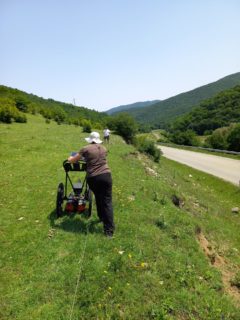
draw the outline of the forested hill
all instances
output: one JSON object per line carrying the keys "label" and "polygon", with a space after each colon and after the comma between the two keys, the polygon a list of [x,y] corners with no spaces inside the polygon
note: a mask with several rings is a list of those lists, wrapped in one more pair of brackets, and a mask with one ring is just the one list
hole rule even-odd
{"label": "forested hill", "polygon": [[136,120],[142,123],[146,123],[150,124],[154,127],[164,127],[166,123],[181,115],[188,112],[195,107],[199,105],[201,101],[205,100],[212,97],[218,93],[222,91],[233,87],[240,84],[240,72],[239,72],[223,78],[217,81],[200,87],[195,89],[175,96],[159,102],[148,107],[124,110],[133,116]]}
{"label": "forested hill", "polygon": [[228,126],[232,123],[240,123],[240,85],[231,89],[223,91],[212,98],[204,101],[199,105],[201,106],[195,108],[190,112],[175,120],[172,124],[171,129],[174,131],[180,131],[185,132],[190,129],[194,131],[199,135],[203,135],[207,131],[212,131],[220,127]]}
{"label": "forested hill", "polygon": [[154,100],[152,101],[148,101],[132,103],[132,104],[123,105],[116,107],[110,109],[105,112],[110,115],[111,115],[115,113],[123,112],[123,111],[131,109],[142,108],[147,107],[156,103],[160,102],[160,100]]}
{"label": "forested hill", "polygon": [[53,119],[59,122],[67,122],[77,124],[81,121],[86,119],[94,123],[102,123],[108,116],[107,114],[95,111],[82,106],[80,107],[74,105],[53,100],[54,99],[47,99],[15,89],[6,86],[0,85],[0,104],[13,110],[15,108],[23,112],[36,113],[41,113],[45,118],[49,119]]}

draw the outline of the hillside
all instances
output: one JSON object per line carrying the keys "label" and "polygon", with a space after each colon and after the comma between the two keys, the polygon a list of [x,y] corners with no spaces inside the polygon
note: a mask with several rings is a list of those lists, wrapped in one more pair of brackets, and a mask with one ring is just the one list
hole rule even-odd
{"label": "hillside", "polygon": [[116,107],[110,109],[106,111],[107,114],[112,115],[115,113],[122,112],[126,110],[132,109],[141,108],[147,107],[156,103],[160,101],[161,100],[154,100],[152,101],[148,101],[132,103],[132,104],[123,105]]}
{"label": "hillside", "polygon": [[159,165],[138,154],[132,146],[127,144],[118,136],[112,135],[108,158],[113,177],[113,200],[116,228],[115,238],[108,240],[102,235],[102,226],[97,220],[95,205],[93,215],[89,220],[79,215],[56,219],[55,212],[56,193],[59,182],[64,182],[65,176],[61,163],[69,154],[84,145],[84,135],[80,127],[52,122],[48,123],[39,115],[28,115],[27,123],[0,124],[0,163],[1,231],[0,235],[1,247],[0,255],[1,261],[0,318],[14,320],[107,319],[218,320],[240,320],[240,275],[239,271],[240,259],[240,215],[232,212],[232,207],[240,207],[238,188],[214,177],[163,158]]}
{"label": "hillside", "polygon": [[231,89],[223,91],[210,99],[201,102],[199,107],[195,108],[190,112],[179,118],[172,124],[172,130],[176,130],[185,131],[189,129],[193,130],[199,135],[203,135],[206,130],[211,131],[221,127],[228,126],[232,123],[240,123],[240,85]]}
{"label": "hillside", "polygon": [[95,123],[99,122],[103,122],[108,116],[104,113],[99,112],[87,108],[82,106],[80,107],[74,105],[61,102],[50,99],[45,99],[32,94],[27,93],[23,91],[0,85],[0,103],[3,98],[5,103],[6,102],[14,107],[16,105],[22,111],[32,113],[41,113],[45,118],[50,119],[60,120],[60,122],[65,121],[71,123],[78,124],[79,120],[87,119]]}
{"label": "hillside", "polygon": [[150,124],[154,127],[164,127],[166,123],[183,114],[190,111],[194,107],[198,105],[202,101],[209,98],[222,91],[233,87],[240,84],[240,72],[227,76],[217,81],[200,87],[195,89],[175,96],[159,102],[148,107],[142,108],[137,108],[133,110],[130,109],[125,111],[132,115],[136,120],[142,123],[146,123]]}

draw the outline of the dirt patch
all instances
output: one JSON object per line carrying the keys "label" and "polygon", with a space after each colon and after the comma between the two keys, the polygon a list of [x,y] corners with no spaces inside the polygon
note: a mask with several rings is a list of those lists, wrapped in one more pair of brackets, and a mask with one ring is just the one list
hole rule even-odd
{"label": "dirt patch", "polygon": [[135,152],[131,152],[123,157],[126,159],[135,158],[139,160],[143,166],[145,170],[146,175],[156,177],[158,177],[158,172],[156,171],[156,167],[152,167],[151,163],[153,162],[145,155],[137,151],[133,151]]}
{"label": "dirt patch", "polygon": [[234,300],[237,305],[240,306],[240,290],[235,286],[231,286],[231,281],[234,277],[235,273],[233,266],[232,266],[228,263],[224,257],[220,256],[201,231],[200,227],[199,229],[196,230],[197,236],[200,246],[212,265],[220,271],[222,276],[222,280],[224,287],[225,292],[231,296]]}
{"label": "dirt patch", "polygon": [[137,157],[138,159],[142,164],[144,166],[145,172],[147,175],[155,177],[158,177],[158,172],[156,170],[156,166],[154,169],[151,164],[152,162],[147,156],[141,153],[138,153]]}
{"label": "dirt patch", "polygon": [[147,175],[157,177],[158,175],[158,173],[153,169],[149,167],[145,166],[145,171]]}
{"label": "dirt patch", "polygon": [[183,208],[184,204],[184,200],[176,195],[174,193],[171,198],[174,205],[180,208]]}

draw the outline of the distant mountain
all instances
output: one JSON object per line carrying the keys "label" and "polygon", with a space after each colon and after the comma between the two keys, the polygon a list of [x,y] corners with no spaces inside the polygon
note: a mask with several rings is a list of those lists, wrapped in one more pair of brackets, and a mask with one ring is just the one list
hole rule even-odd
{"label": "distant mountain", "polygon": [[208,84],[187,92],[179,94],[175,96],[151,105],[141,108],[127,109],[123,110],[131,115],[135,118],[135,119],[141,123],[149,124],[157,128],[165,127],[168,122],[190,111],[202,101],[212,97],[222,91],[233,87],[240,84],[240,72],[234,74],[227,76],[215,82]]}
{"label": "distant mountain", "polygon": [[132,109],[141,108],[147,107],[158,102],[160,102],[160,100],[154,100],[152,101],[137,102],[135,103],[125,105],[121,105],[117,107],[112,108],[106,111],[107,114],[111,115],[115,113],[122,112],[126,110]]}

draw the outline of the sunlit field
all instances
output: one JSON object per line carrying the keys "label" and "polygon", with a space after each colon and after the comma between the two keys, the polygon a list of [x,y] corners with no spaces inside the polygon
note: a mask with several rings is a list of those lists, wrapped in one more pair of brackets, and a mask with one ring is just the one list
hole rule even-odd
{"label": "sunlit field", "polygon": [[168,319],[240,320],[240,270],[240,213],[233,213],[231,208],[240,207],[240,189],[226,182],[169,160],[162,157],[158,165],[143,155],[139,155],[132,146],[128,145],[119,137],[113,135],[108,146],[108,160],[113,174],[113,197],[116,231],[113,239],[105,238],[94,207],[91,219],[78,215],[73,217],[65,216],[56,220],[55,209],[57,185],[65,179],[62,163],[72,151],[78,151],[85,143],[81,127],[58,125],[54,122],[47,124],[41,116],[28,116],[28,124],[0,124],[1,162],[0,178],[1,240],[1,319],[21,320],[112,319]]}

